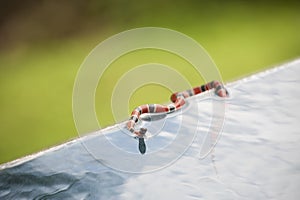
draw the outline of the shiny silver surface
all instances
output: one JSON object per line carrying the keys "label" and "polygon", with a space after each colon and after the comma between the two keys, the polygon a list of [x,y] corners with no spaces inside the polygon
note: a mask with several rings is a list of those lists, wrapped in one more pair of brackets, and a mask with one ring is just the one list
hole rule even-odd
{"label": "shiny silver surface", "polygon": [[[158,120],[145,120],[139,125],[148,127],[147,154],[140,155],[137,148],[137,141],[130,136],[124,129],[124,123],[90,134],[84,137],[34,155],[9,163],[0,166],[0,199],[179,199],[300,199],[300,131],[299,127],[300,115],[300,59],[278,67],[226,85],[230,93],[230,97],[224,101],[208,94],[201,95],[188,99],[188,105],[184,107],[181,113],[174,113]],[[213,115],[213,105],[224,109],[225,113],[220,129],[221,134],[211,135],[213,127],[211,122]],[[223,112],[215,114],[223,118]],[[211,148],[215,143],[215,149]]]}

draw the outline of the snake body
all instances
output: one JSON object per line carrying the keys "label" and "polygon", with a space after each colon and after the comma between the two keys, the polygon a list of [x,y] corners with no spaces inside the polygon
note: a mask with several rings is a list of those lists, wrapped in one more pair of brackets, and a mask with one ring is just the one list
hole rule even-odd
{"label": "snake body", "polygon": [[136,123],[137,123],[139,119],[141,114],[148,113],[170,113],[180,109],[185,103],[185,99],[192,96],[199,94],[208,90],[215,89],[216,96],[217,95],[221,97],[225,97],[229,94],[221,82],[217,81],[212,81],[208,83],[182,92],[177,92],[172,94],[170,98],[173,103],[168,105],[152,104],[147,104],[139,106],[132,111],[131,116],[128,122],[127,123],[127,129],[131,132],[135,134],[139,137],[143,137],[145,134],[147,130],[146,128],[140,128],[140,130],[135,130],[134,127]]}

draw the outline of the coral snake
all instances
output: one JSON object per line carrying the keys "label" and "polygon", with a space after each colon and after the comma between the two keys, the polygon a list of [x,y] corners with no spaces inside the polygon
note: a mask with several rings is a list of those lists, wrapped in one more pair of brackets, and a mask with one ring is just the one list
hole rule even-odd
{"label": "coral snake", "polygon": [[138,130],[134,129],[135,124],[137,123],[141,115],[145,113],[170,113],[180,109],[185,103],[185,99],[192,96],[199,94],[208,90],[215,89],[216,96],[217,95],[221,97],[225,97],[229,94],[221,82],[217,81],[212,81],[208,83],[182,92],[177,92],[172,94],[170,98],[173,103],[168,105],[152,104],[147,104],[139,106],[132,111],[131,116],[128,122],[127,123],[127,129],[131,132],[135,134],[136,134],[139,139],[139,148],[141,153],[144,154],[146,150],[145,144],[144,141],[144,136],[147,130],[146,128],[140,128],[140,130]]}

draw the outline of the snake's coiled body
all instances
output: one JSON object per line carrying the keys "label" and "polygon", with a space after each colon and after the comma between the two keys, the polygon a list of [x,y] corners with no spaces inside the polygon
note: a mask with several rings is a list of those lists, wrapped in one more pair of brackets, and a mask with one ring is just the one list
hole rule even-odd
{"label": "snake's coiled body", "polygon": [[146,133],[147,129],[143,128],[139,130],[135,130],[134,127],[136,123],[137,123],[139,119],[141,114],[148,113],[170,113],[175,111],[181,108],[185,103],[185,98],[186,98],[199,94],[208,90],[215,89],[215,93],[219,96],[221,97],[225,97],[229,94],[223,85],[223,84],[218,81],[213,81],[201,86],[181,92],[173,93],[170,98],[173,103],[168,105],[152,104],[148,104],[142,105],[136,108],[132,111],[131,116],[128,122],[127,123],[127,128],[130,132],[134,133],[138,136],[141,137]]}

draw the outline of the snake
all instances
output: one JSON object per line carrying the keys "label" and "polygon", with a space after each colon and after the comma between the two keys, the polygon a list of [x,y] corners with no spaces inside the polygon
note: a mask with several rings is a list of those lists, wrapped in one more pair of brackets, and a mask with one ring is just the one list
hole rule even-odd
{"label": "snake", "polygon": [[228,96],[228,92],[222,83],[218,81],[214,80],[203,85],[199,86],[180,92],[173,93],[170,98],[170,100],[174,103],[168,104],[170,105],[152,104],[147,104],[141,105],[135,108],[132,112],[130,118],[127,123],[126,127],[130,132],[135,134],[138,138],[143,138],[145,134],[147,131],[147,129],[142,127],[138,131],[134,128],[136,124],[139,120],[141,115],[147,113],[171,113],[176,111],[182,108],[182,106],[186,103],[185,99],[192,96],[202,93],[209,90],[213,89],[215,90],[215,94],[219,96],[220,97],[226,97]]}

